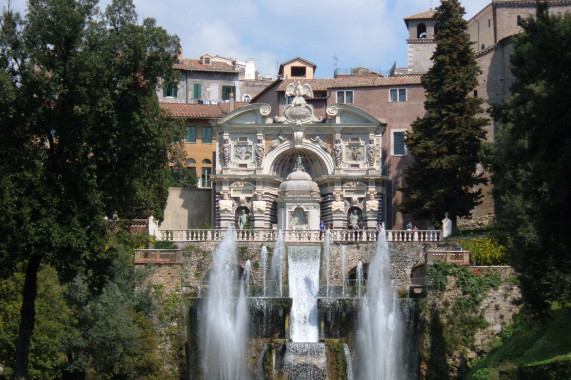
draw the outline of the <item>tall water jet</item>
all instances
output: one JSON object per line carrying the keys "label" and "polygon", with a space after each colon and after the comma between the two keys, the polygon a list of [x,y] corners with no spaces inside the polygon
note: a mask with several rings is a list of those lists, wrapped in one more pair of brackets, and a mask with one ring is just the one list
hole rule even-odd
{"label": "tall water jet", "polygon": [[294,343],[299,342],[305,343],[318,341],[318,319],[317,300],[319,289],[320,246],[291,246],[288,248],[289,282],[289,289],[292,300],[290,337]]}
{"label": "tall water jet", "polygon": [[261,250],[260,257],[260,263],[262,275],[262,279],[263,297],[267,296],[266,295],[266,276],[267,256],[267,247],[263,246]]}
{"label": "tall water jet", "polygon": [[360,315],[357,343],[360,361],[359,372],[359,378],[365,380],[384,380],[403,379],[405,374],[402,362],[403,353],[402,348],[402,327],[401,314],[398,299],[391,285],[389,249],[383,225],[378,242],[375,257],[369,267],[369,272],[366,295],[363,300]]}
{"label": "tall water jet", "polygon": [[271,294],[274,296],[283,297],[283,263],[284,259],[285,245],[283,239],[283,234],[280,229],[278,232],[278,238],[275,245],[271,262],[270,268],[271,278],[275,281],[277,288],[277,294]]}
{"label": "tall water jet", "polygon": [[363,276],[363,266],[362,261],[359,261],[358,265],[357,266],[357,288],[358,290],[357,295],[360,299],[362,296]]}
{"label": "tall water jet", "polygon": [[236,244],[233,231],[229,228],[222,242],[216,249],[213,260],[213,265],[209,277],[209,284],[205,304],[202,310],[204,316],[200,319],[202,367],[204,378],[212,379],[235,380],[247,379],[246,363],[248,310],[242,282],[239,288],[239,296],[237,302],[234,292],[238,276],[236,262]]}
{"label": "tall water jet", "polygon": [[245,283],[246,291],[245,293],[246,297],[250,297],[250,281],[251,267],[251,263],[249,259],[245,263],[244,269],[243,280]]}
{"label": "tall water jet", "polygon": [[323,246],[324,256],[326,271],[325,276],[326,274],[326,297],[329,297],[329,291],[330,285],[329,287],[330,267],[330,248],[332,237],[331,231],[327,230],[326,232],[324,241]]}
{"label": "tall water jet", "polygon": [[345,275],[346,255],[346,246],[342,245],[341,260],[342,280],[342,297],[346,297],[346,279]]}

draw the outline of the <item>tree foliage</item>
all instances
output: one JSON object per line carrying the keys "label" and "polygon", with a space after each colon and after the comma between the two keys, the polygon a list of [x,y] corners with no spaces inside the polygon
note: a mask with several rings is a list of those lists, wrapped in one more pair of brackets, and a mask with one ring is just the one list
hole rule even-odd
{"label": "tree foliage", "polygon": [[403,205],[403,211],[411,212],[417,217],[437,221],[443,217],[445,212],[449,213],[454,222],[457,216],[469,216],[472,209],[479,203],[480,190],[473,190],[475,186],[486,182],[481,173],[477,175],[478,152],[482,141],[485,137],[484,127],[487,123],[485,119],[475,117],[481,111],[481,99],[472,96],[472,92],[476,86],[479,70],[469,38],[466,32],[467,22],[461,17],[466,13],[457,0],[444,0],[436,10],[436,49],[432,57],[433,66],[422,78],[422,83],[426,91],[425,109],[427,114],[412,123],[412,133],[407,133],[406,144],[414,158],[414,163],[405,169],[407,186],[403,190],[406,195]]}
{"label": "tree foliage", "polygon": [[168,34],[151,19],[146,19],[139,25],[132,1],[114,0],[104,12],[99,11],[96,0],[30,0],[24,17],[9,10],[4,10],[0,32],[0,135],[0,209],[0,234],[4,237],[0,245],[0,273],[9,275],[19,263],[24,263],[25,273],[19,339],[17,346],[15,378],[25,378],[30,339],[34,326],[37,274],[42,261],[53,265],[63,280],[73,278],[79,269],[91,269],[89,280],[94,289],[102,289],[101,277],[96,275],[107,267],[110,261],[103,252],[107,232],[103,217],[115,213],[125,218],[153,215],[161,220],[168,189],[168,152],[173,141],[179,141],[184,135],[180,125],[161,113],[155,93],[158,76],[170,81],[179,38]]}
{"label": "tree foliage", "polygon": [[493,178],[496,195],[502,209],[497,221],[505,233],[504,237],[511,257],[511,263],[520,274],[520,281],[524,298],[535,312],[546,311],[549,301],[569,302],[571,295],[571,237],[566,226],[571,210],[570,188],[571,184],[571,72],[571,15],[549,16],[547,4],[539,4],[536,17],[523,22],[524,33],[514,38],[514,52],[511,58],[512,71],[516,79],[512,87],[513,96],[503,105],[495,107],[495,117],[502,123],[498,138]]}

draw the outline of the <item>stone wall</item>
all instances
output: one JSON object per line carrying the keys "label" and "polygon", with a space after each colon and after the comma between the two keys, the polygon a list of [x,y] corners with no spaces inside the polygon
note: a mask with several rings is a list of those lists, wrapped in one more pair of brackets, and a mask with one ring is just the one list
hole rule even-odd
{"label": "stone wall", "polygon": [[183,230],[195,228],[203,228],[206,223],[212,225],[212,189],[206,189],[174,188],[169,188],[169,194],[164,214],[164,220],[159,227],[160,230]]}

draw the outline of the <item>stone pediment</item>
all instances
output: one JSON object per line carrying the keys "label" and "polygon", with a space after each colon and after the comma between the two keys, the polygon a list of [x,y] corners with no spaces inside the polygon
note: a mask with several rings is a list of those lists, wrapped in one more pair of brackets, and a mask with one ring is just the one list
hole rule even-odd
{"label": "stone pediment", "polygon": [[384,130],[387,123],[384,119],[379,120],[368,113],[356,107],[344,104],[337,104],[327,107],[326,112],[330,119],[330,124],[357,125],[361,125],[373,127],[380,127]]}
{"label": "stone pediment", "polygon": [[230,124],[265,124],[267,119],[271,112],[271,107],[267,104],[261,104],[256,103],[244,107],[240,107],[219,120],[217,125]]}

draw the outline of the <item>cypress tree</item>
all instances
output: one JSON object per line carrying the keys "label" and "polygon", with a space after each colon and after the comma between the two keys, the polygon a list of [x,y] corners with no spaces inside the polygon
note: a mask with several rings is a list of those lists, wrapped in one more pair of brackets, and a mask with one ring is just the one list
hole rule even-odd
{"label": "cypress tree", "polygon": [[458,0],[443,0],[440,6],[436,8],[436,29],[435,33],[436,49],[432,57],[433,67],[422,77],[422,83],[426,91],[425,116],[414,121],[412,125],[412,133],[407,133],[406,144],[414,158],[414,163],[405,170],[407,187],[403,189],[406,196],[402,206],[403,211],[412,213],[415,217],[428,219],[433,222],[440,220],[447,211],[455,224],[456,216],[469,216],[472,209],[480,203],[481,191],[474,188],[487,182],[481,173],[477,174],[478,154],[482,140],[486,137],[483,127],[488,123],[486,119],[476,117],[482,110],[481,106],[482,100],[472,96],[480,70],[477,64],[469,37],[466,32],[467,22],[462,17],[465,13]]}

